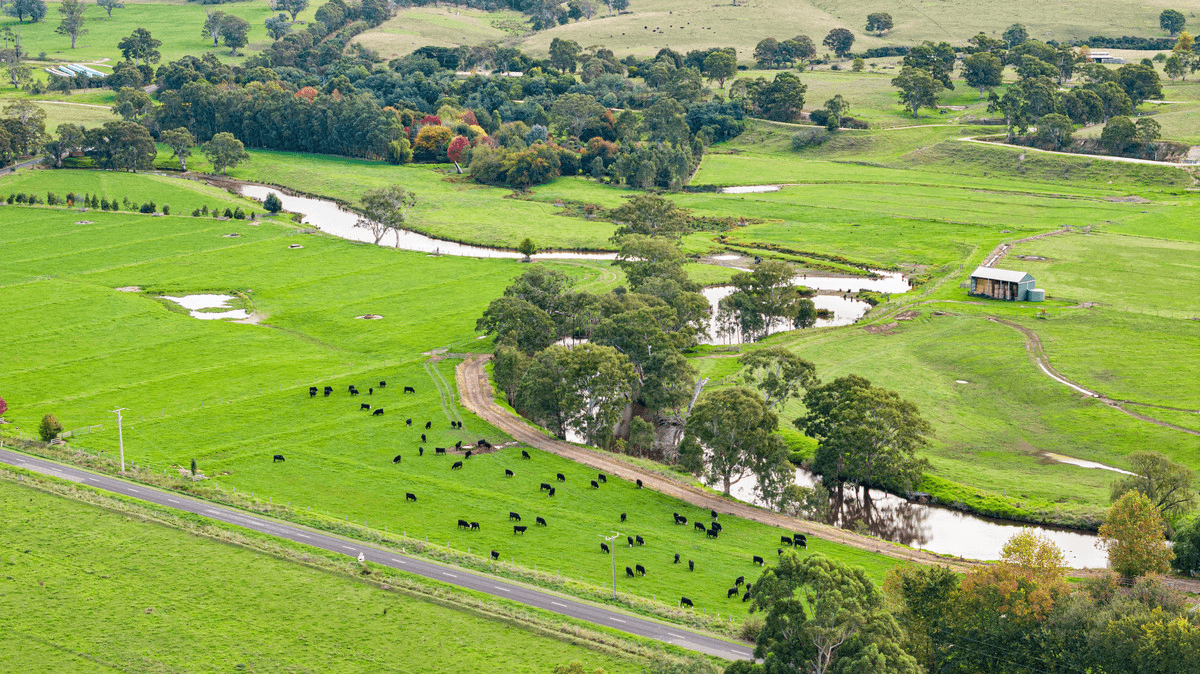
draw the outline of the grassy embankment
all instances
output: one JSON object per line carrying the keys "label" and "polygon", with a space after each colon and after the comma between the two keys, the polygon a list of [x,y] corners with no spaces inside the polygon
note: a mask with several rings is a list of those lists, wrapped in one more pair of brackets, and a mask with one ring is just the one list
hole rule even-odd
{"label": "grassy embankment", "polygon": [[493,667],[516,672],[545,672],[550,664],[577,661],[612,672],[641,671],[642,659],[606,649],[593,649],[536,624],[492,600],[441,587],[412,591],[420,583],[393,575],[353,578],[344,559],[318,550],[272,543],[230,527],[212,527],[201,517],[156,517],[154,511],[83,493],[75,497],[100,502],[102,507],[0,479],[0,504],[7,521],[0,533],[0,563],[7,578],[0,596],[10,609],[0,620],[7,637],[0,642],[0,658],[10,671],[93,671],[97,668],[145,671],[281,670],[396,671],[476,671]]}
{"label": "grassy embankment", "polygon": [[[619,580],[620,590],[669,602],[686,591],[702,610],[741,614],[746,605],[723,598],[731,578],[755,572],[749,557],[774,551],[780,531],[732,519],[718,542],[671,524],[672,511],[703,518],[704,512],[614,479],[598,492],[587,486],[595,474],[576,464],[537,452],[526,463],[516,447],[471,458],[462,471],[450,471],[451,457],[432,457],[432,448],[485,437],[497,444],[507,439],[457,406],[449,417],[421,354],[439,346],[462,352],[488,346],[475,338],[474,323],[482,308],[524,267],[511,261],[432,257],[316,236],[296,236],[294,228],[269,222],[236,224],[189,218],[89,213],[90,225],[77,225],[75,211],[11,207],[0,210],[5,321],[0,333],[14,354],[0,380],[11,409],[6,416],[29,434],[43,414],[53,411],[70,430],[103,423],[103,429],[71,440],[84,448],[114,452],[117,438],[109,409],[125,406],[125,453],[134,463],[166,469],[196,460],[213,485],[390,529],[478,554],[492,548],[520,564],[602,585],[609,573],[595,536],[620,526],[619,513],[629,512],[628,533],[645,535],[649,545],[618,553],[624,564],[643,563],[652,571],[645,579]],[[200,292],[242,293],[262,319],[260,326],[201,321],[164,307],[154,295]],[[865,566],[877,580],[892,563],[869,553],[815,541],[812,547]],[[506,514],[546,517],[551,526],[514,537]],[[568,478],[555,498],[547,498],[537,487],[561,472]],[[350,399],[345,386],[355,383],[362,391],[384,379],[388,388]],[[309,399],[308,385],[334,385],[335,396]],[[670,562],[674,551],[697,562],[694,575]],[[455,527],[458,518],[482,522],[482,531],[467,533]],[[381,418],[357,410],[362,401],[387,410]],[[448,421],[460,415],[466,423],[463,431],[451,431]],[[114,288],[133,285],[146,293],[117,293]],[[354,319],[368,312],[385,317],[375,322]],[[405,504],[404,492],[418,493],[418,504]],[[404,385],[415,386],[417,395],[401,395]],[[271,464],[275,453],[286,455],[286,463]],[[502,469],[511,467],[518,477],[506,480]],[[594,274],[586,268],[567,266],[574,273]],[[232,228],[243,236],[223,238]],[[588,282],[612,282],[592,275]],[[417,427],[432,420],[430,432]]]}

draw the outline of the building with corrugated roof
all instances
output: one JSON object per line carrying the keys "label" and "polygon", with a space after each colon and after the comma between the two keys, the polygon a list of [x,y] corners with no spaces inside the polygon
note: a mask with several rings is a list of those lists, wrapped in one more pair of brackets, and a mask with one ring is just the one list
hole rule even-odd
{"label": "building with corrugated roof", "polygon": [[1010,301],[1044,301],[1046,291],[1035,288],[1035,279],[1027,272],[984,267],[980,266],[972,273],[970,279],[970,295]]}

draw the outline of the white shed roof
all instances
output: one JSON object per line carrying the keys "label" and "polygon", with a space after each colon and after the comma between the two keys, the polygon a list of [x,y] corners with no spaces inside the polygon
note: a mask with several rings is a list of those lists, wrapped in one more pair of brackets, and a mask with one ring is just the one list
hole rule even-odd
{"label": "white shed roof", "polygon": [[980,266],[970,275],[974,278],[982,278],[986,279],[1019,283],[1027,279],[1032,279],[1031,275],[1026,272],[985,267]]}

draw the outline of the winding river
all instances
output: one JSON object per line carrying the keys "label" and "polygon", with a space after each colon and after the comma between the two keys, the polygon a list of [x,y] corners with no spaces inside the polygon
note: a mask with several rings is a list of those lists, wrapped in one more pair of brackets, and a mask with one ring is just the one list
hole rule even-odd
{"label": "winding river", "polygon": [[[1104,568],[1107,564],[1106,554],[1095,548],[1096,535],[1052,527],[1028,525],[979,516],[945,507],[912,502],[886,492],[871,490],[865,500],[847,489],[841,504],[835,503],[832,523],[845,528],[863,528],[882,538],[932,552],[983,560],[998,560],[1001,547],[1021,526],[1030,526],[1054,541],[1063,551],[1069,565],[1076,568]],[[794,282],[819,292],[813,299],[818,309],[830,310],[833,316],[818,320],[817,326],[849,325],[861,319],[871,306],[847,295],[864,289],[886,293],[905,293],[911,286],[900,273],[876,271],[876,278],[805,274],[796,277]],[[359,216],[328,200],[290,195],[265,185],[241,184],[240,194],[261,201],[271,193],[278,195],[286,211],[302,214],[304,223],[336,237],[374,244],[370,230],[354,227]],[[446,241],[404,230],[385,236],[380,245],[438,255],[518,259],[524,257],[518,252]],[[575,259],[614,260],[615,253],[563,251],[539,253],[533,259]],[[743,501],[755,503],[753,477],[734,483],[732,494]],[[715,286],[703,290],[715,314],[718,301],[732,292],[732,286]],[[797,468],[796,483],[811,486],[814,477],[806,471]],[[727,339],[714,331],[708,343],[723,343]],[[1087,468],[1108,468],[1095,463]],[[772,332],[788,328],[780,324]]]}

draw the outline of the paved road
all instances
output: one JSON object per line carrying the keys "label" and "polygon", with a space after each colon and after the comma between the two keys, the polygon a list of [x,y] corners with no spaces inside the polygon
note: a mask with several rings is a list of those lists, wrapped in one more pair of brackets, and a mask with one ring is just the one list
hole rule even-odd
{"label": "paved road", "polygon": [[730,660],[752,658],[751,647],[699,634],[679,626],[661,623],[513,583],[453,566],[444,565],[371,546],[363,542],[340,538],[311,529],[153,488],[5,449],[0,449],[0,462],[206,517],[355,558],[362,552],[366,560],[434,580],[470,589],[632,634],[665,642],[687,649]]}

